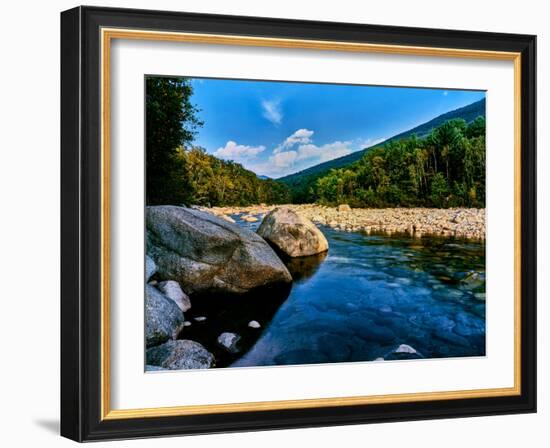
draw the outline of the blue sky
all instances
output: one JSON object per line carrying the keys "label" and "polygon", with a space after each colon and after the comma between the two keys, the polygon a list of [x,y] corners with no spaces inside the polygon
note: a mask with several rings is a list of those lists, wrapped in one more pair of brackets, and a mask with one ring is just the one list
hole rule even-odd
{"label": "blue sky", "polygon": [[196,136],[194,144],[205,148],[207,152],[227,160],[233,160],[258,174],[276,178],[287,175],[328,160],[339,157],[375,144],[398,133],[423,123],[441,114],[484,98],[485,92],[453,90],[322,84],[208,79],[192,79],[194,91],[192,102],[200,109],[199,116],[205,123]]}

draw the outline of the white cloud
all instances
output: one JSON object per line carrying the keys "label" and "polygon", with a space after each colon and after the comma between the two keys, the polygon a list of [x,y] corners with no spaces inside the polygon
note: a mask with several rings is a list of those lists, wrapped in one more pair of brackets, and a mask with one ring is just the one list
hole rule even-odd
{"label": "white cloud", "polygon": [[262,100],[261,104],[263,111],[263,116],[268,120],[274,124],[280,124],[283,118],[283,114],[281,109],[280,100]]}
{"label": "white cloud", "polygon": [[235,141],[227,141],[226,145],[217,149],[213,154],[223,159],[232,160],[239,162],[245,160],[256,157],[257,155],[265,150],[265,145],[256,146],[239,145]]}
{"label": "white cloud", "polygon": [[279,145],[275,148],[273,152],[278,153],[287,149],[288,149],[297,144],[308,144],[312,142],[311,138],[314,133],[315,132],[304,128],[298,130],[284,140],[284,142]]}
{"label": "white cloud", "polygon": [[349,154],[353,151],[351,147],[351,142],[347,141],[341,142],[340,140],[320,146],[314,145],[315,144],[300,145],[298,148],[298,153],[297,160],[317,159],[317,163],[328,161]]}
{"label": "white cloud", "polygon": [[240,145],[233,141],[228,141],[224,147],[217,150],[214,155],[226,159],[231,159],[242,163],[247,168],[258,174],[267,175],[275,178],[305,169],[312,166],[344,156],[361,149],[375,145],[385,138],[373,139],[356,139],[348,141],[335,141],[321,145],[316,145],[313,140],[314,131],[304,128],[300,128],[289,136],[273,149],[267,157],[256,157],[265,150],[265,146],[252,146]]}
{"label": "white cloud", "polygon": [[296,151],[288,151],[284,152],[277,153],[270,157],[269,161],[275,168],[279,169],[283,168],[287,168],[293,165],[296,160],[298,155]]}

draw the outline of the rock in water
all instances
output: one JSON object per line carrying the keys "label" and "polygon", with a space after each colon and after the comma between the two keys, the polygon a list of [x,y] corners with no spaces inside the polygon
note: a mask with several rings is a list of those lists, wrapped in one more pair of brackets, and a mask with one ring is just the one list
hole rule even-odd
{"label": "rock in water", "polygon": [[165,296],[153,286],[145,285],[145,328],[146,346],[150,347],[161,344],[170,339],[175,339],[180,331],[183,327],[184,317],[183,313],[173,301]]}
{"label": "rock in water", "polygon": [[416,349],[415,349],[409,345],[405,344],[401,344],[396,348],[394,352],[396,353],[400,353],[415,354],[417,353]]}
{"label": "rock in water", "polygon": [[393,360],[414,359],[418,359],[423,358],[423,355],[410,345],[406,344],[401,344],[396,347],[390,352],[383,356],[385,360]]}
{"label": "rock in water", "polygon": [[146,275],[145,282],[148,282],[151,277],[157,272],[157,268],[155,262],[147,255],[146,254],[145,261],[145,273]]}
{"label": "rock in water", "polygon": [[219,336],[217,340],[218,344],[224,348],[231,353],[237,353],[238,351],[237,344],[241,337],[236,334],[228,332],[224,332]]}
{"label": "rock in water", "polygon": [[147,242],[147,253],[155,260],[160,278],[177,280],[187,294],[206,292],[243,293],[257,287],[280,283],[288,283],[292,281],[290,273],[269,245],[260,237],[253,232],[206,212],[175,206],[151,206],[146,208]]}
{"label": "rock in water", "polygon": [[158,284],[158,288],[165,296],[174,301],[183,313],[191,308],[191,303],[189,297],[183,292],[181,288],[177,282],[172,280],[161,282]]}
{"label": "rock in water", "polygon": [[209,352],[199,343],[189,340],[170,340],[164,344],[148,349],[146,355],[148,365],[158,366],[163,368],[172,370],[187,369],[205,369],[215,366],[215,357]]}
{"label": "rock in water", "polygon": [[257,232],[262,237],[290,257],[295,257],[308,256],[324,252],[328,250],[328,242],[323,234],[312,222],[305,218],[300,216],[292,210],[287,208],[281,207],[273,210],[265,216]]}

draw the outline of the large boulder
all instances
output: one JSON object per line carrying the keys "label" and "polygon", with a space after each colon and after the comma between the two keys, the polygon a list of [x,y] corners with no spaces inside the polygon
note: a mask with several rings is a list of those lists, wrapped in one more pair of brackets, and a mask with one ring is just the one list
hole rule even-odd
{"label": "large boulder", "polygon": [[191,295],[204,292],[243,293],[255,288],[280,283],[288,283],[292,281],[290,273],[269,245],[260,237],[251,231],[240,227],[214,215],[203,211],[175,206],[151,206],[146,208],[147,244],[147,254],[152,257],[156,264],[159,278],[177,280],[185,292]]}
{"label": "large boulder", "polygon": [[309,220],[299,215],[289,208],[281,207],[273,210],[266,215],[257,231],[258,234],[281,251],[291,257],[298,257],[314,255],[324,252],[328,250],[328,241],[320,230]]}
{"label": "large boulder", "polygon": [[146,353],[147,364],[172,370],[187,369],[205,369],[215,366],[215,357],[209,352],[199,343],[189,340],[171,340],[163,344],[149,349]]}
{"label": "large boulder", "polygon": [[170,339],[175,339],[183,327],[184,323],[184,317],[183,313],[173,300],[166,297],[152,285],[145,284],[145,330],[146,346],[150,347],[161,344]]}

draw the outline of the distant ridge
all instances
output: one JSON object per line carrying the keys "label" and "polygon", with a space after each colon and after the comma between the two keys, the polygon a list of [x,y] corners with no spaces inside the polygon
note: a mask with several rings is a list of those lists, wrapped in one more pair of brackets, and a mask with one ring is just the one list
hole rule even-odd
{"label": "distant ridge", "polygon": [[344,167],[361,159],[366,152],[373,148],[382,146],[390,141],[402,139],[415,134],[419,137],[426,137],[431,131],[431,130],[452,119],[464,119],[468,124],[479,116],[485,116],[486,103],[485,99],[483,99],[468,105],[451,111],[438,116],[427,122],[409,130],[396,135],[382,142],[339,158],[334,159],[311,167],[293,174],[285,176],[276,180],[289,185],[292,189],[299,188],[301,184],[308,184],[313,180],[322,176],[330,170]]}

